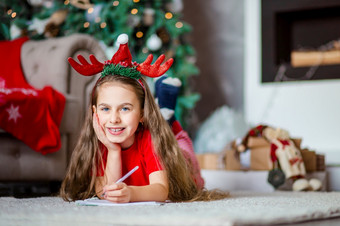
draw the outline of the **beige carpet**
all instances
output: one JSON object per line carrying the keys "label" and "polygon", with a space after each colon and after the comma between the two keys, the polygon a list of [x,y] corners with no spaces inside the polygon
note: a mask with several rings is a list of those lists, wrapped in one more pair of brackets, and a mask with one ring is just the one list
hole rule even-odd
{"label": "beige carpet", "polygon": [[121,206],[115,207],[79,206],[74,203],[65,202],[56,197],[48,197],[24,199],[17,199],[10,197],[4,197],[0,198],[0,225],[66,225],[143,225],[258,225],[267,225],[293,223],[330,218],[340,216],[340,192],[305,192],[301,193],[293,192],[277,192],[267,193],[233,192],[230,198],[224,200],[208,202],[178,203],[170,203],[159,206]]}

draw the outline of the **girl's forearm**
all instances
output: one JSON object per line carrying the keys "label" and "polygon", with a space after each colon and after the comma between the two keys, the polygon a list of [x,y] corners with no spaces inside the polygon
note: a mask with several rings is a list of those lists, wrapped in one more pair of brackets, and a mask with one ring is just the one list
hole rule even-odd
{"label": "girl's forearm", "polygon": [[98,177],[96,181],[96,194],[97,194],[99,198],[100,196],[103,192],[103,187],[114,183],[122,176],[121,155],[121,151],[109,151],[108,153],[106,166],[103,177]]}
{"label": "girl's forearm", "polygon": [[120,177],[121,179],[122,173],[121,155],[121,151],[109,151],[108,154],[106,167],[104,175],[106,182],[106,184],[112,184],[116,182]]}
{"label": "girl's forearm", "polygon": [[129,186],[129,189],[131,189],[131,197],[130,202],[149,201],[155,201],[164,202],[168,197],[168,187],[160,183],[154,183],[156,184],[152,184],[144,186]]}

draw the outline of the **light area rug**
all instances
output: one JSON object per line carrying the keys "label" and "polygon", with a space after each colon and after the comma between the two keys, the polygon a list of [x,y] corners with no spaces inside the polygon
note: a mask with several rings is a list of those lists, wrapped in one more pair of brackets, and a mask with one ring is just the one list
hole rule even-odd
{"label": "light area rug", "polygon": [[291,192],[281,191],[279,192],[260,193],[248,192],[232,192],[231,197],[223,200],[206,202],[176,203],[169,203],[159,206],[112,206],[108,207],[98,206],[78,206],[74,202],[68,203],[57,197],[49,197],[18,199],[10,197],[4,197],[0,198],[0,225],[42,225],[46,226],[63,225],[81,225],[83,226],[92,225],[184,225],[266,225],[294,223],[305,221],[325,219],[340,216],[340,192]]}

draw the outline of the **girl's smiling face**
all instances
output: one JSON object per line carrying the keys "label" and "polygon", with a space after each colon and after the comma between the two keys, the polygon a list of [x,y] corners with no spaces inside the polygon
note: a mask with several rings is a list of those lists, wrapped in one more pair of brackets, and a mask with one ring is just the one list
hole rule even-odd
{"label": "girl's smiling face", "polygon": [[117,143],[124,149],[128,148],[134,143],[135,133],[137,129],[139,124],[143,119],[143,113],[141,108],[141,104],[136,95],[133,88],[129,85],[124,85],[118,82],[109,82],[100,86],[98,92],[97,102],[97,106],[93,105],[93,109],[98,115],[100,124],[110,142]]}

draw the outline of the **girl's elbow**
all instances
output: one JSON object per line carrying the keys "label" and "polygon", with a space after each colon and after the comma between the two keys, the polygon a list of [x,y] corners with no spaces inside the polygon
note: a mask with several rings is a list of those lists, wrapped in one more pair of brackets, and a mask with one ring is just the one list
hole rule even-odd
{"label": "girl's elbow", "polygon": [[169,190],[167,186],[163,185],[161,185],[161,190],[163,190],[159,193],[161,193],[160,198],[160,200],[159,201],[163,202],[167,200],[169,195]]}

